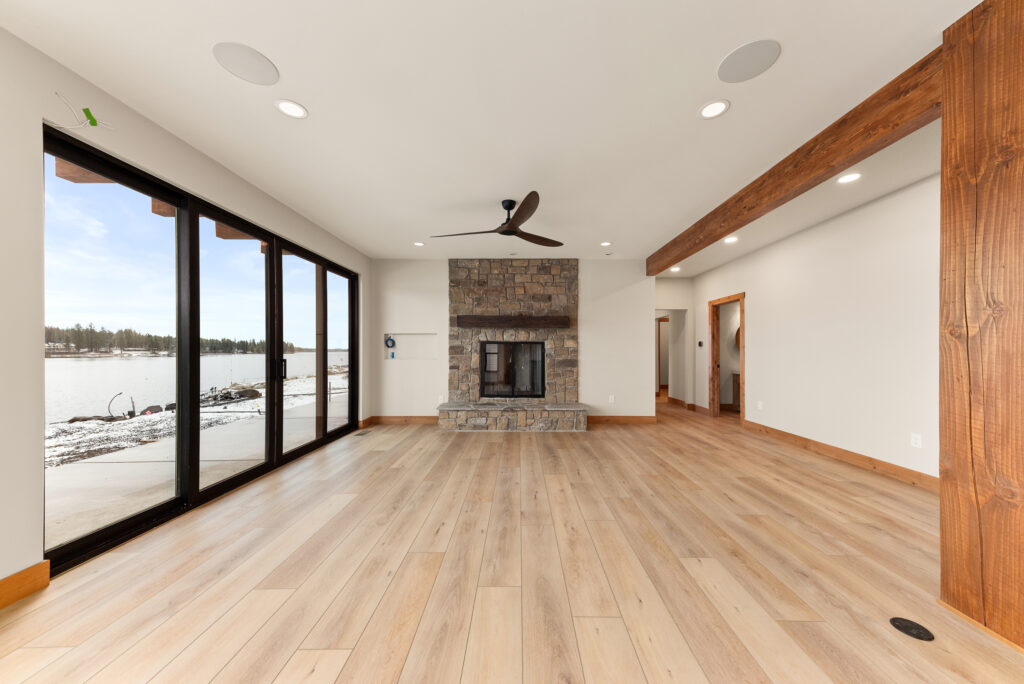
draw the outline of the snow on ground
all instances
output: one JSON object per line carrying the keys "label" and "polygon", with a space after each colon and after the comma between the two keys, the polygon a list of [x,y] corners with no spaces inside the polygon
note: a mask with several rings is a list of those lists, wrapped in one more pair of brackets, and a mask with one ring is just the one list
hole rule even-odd
{"label": "snow on ground", "polygon": [[[53,423],[46,426],[45,439],[45,468],[58,466],[176,436],[176,411],[165,411],[157,414],[137,416],[133,419],[115,422],[93,421]],[[229,423],[257,418],[266,414],[266,398],[237,401],[219,406],[205,406],[200,408],[200,430]],[[284,381],[284,410],[315,402],[316,377],[310,376]],[[329,378],[332,392],[347,391],[347,380],[334,375]]]}

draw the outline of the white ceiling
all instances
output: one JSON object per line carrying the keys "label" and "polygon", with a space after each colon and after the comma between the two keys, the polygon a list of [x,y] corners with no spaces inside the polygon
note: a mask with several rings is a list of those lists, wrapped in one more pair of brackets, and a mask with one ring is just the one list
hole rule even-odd
{"label": "white ceiling", "polygon": [[720,241],[678,263],[680,272],[666,271],[658,277],[693,277],[810,227],[928,177],[939,173],[941,153],[941,122],[936,121],[847,170],[863,174],[858,181],[840,185],[832,178],[732,234],[739,239],[730,245]]}
{"label": "white ceiling", "polygon": [[[534,0],[501,3],[476,0],[392,1],[177,0],[172,4],[138,1],[2,0],[0,24],[370,256],[391,258],[524,255],[645,257],[939,44],[942,30],[969,10],[978,0],[787,0],[740,0],[599,2]],[[541,194],[540,209],[525,228],[567,243],[555,250],[496,235],[428,240],[429,234],[489,229],[503,221],[500,199],[518,199],[533,188]],[[724,84],[715,77],[719,61],[741,43],[766,37],[782,42],[782,56],[769,72],[744,84]],[[245,42],[267,55],[282,72],[279,83],[265,87],[242,82],[219,67],[210,50],[221,41]],[[723,97],[733,101],[729,113],[705,122],[696,113],[706,101]],[[287,120],[273,106],[284,97],[309,107],[307,120]],[[609,251],[597,245],[601,239],[616,243]]]}

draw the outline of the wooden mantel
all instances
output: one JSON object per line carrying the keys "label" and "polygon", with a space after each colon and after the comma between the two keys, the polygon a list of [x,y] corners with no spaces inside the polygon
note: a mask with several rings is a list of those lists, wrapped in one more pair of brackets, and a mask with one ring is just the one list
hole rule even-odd
{"label": "wooden mantel", "polygon": [[571,328],[570,316],[544,315],[457,315],[456,320],[456,327],[460,328],[515,329],[546,329]]}

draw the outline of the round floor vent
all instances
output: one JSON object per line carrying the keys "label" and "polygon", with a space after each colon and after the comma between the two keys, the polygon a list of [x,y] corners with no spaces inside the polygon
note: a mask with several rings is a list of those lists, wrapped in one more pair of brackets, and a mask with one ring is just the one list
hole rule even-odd
{"label": "round floor vent", "polygon": [[909,619],[898,617],[894,617],[890,619],[891,625],[899,631],[916,639],[924,641],[933,641],[935,637],[932,632],[920,624]]}

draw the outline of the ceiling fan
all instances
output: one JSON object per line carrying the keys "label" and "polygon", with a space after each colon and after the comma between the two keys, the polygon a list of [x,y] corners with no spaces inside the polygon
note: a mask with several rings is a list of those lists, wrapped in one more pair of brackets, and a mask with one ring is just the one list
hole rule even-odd
{"label": "ceiling fan", "polygon": [[535,191],[530,191],[520,204],[513,216],[512,211],[517,205],[516,200],[506,199],[501,202],[501,206],[507,213],[506,221],[498,227],[491,230],[430,236],[434,238],[494,233],[509,236],[515,236],[535,244],[550,247],[562,247],[563,243],[555,240],[523,231],[521,227],[535,212],[539,204],[539,194]]}

